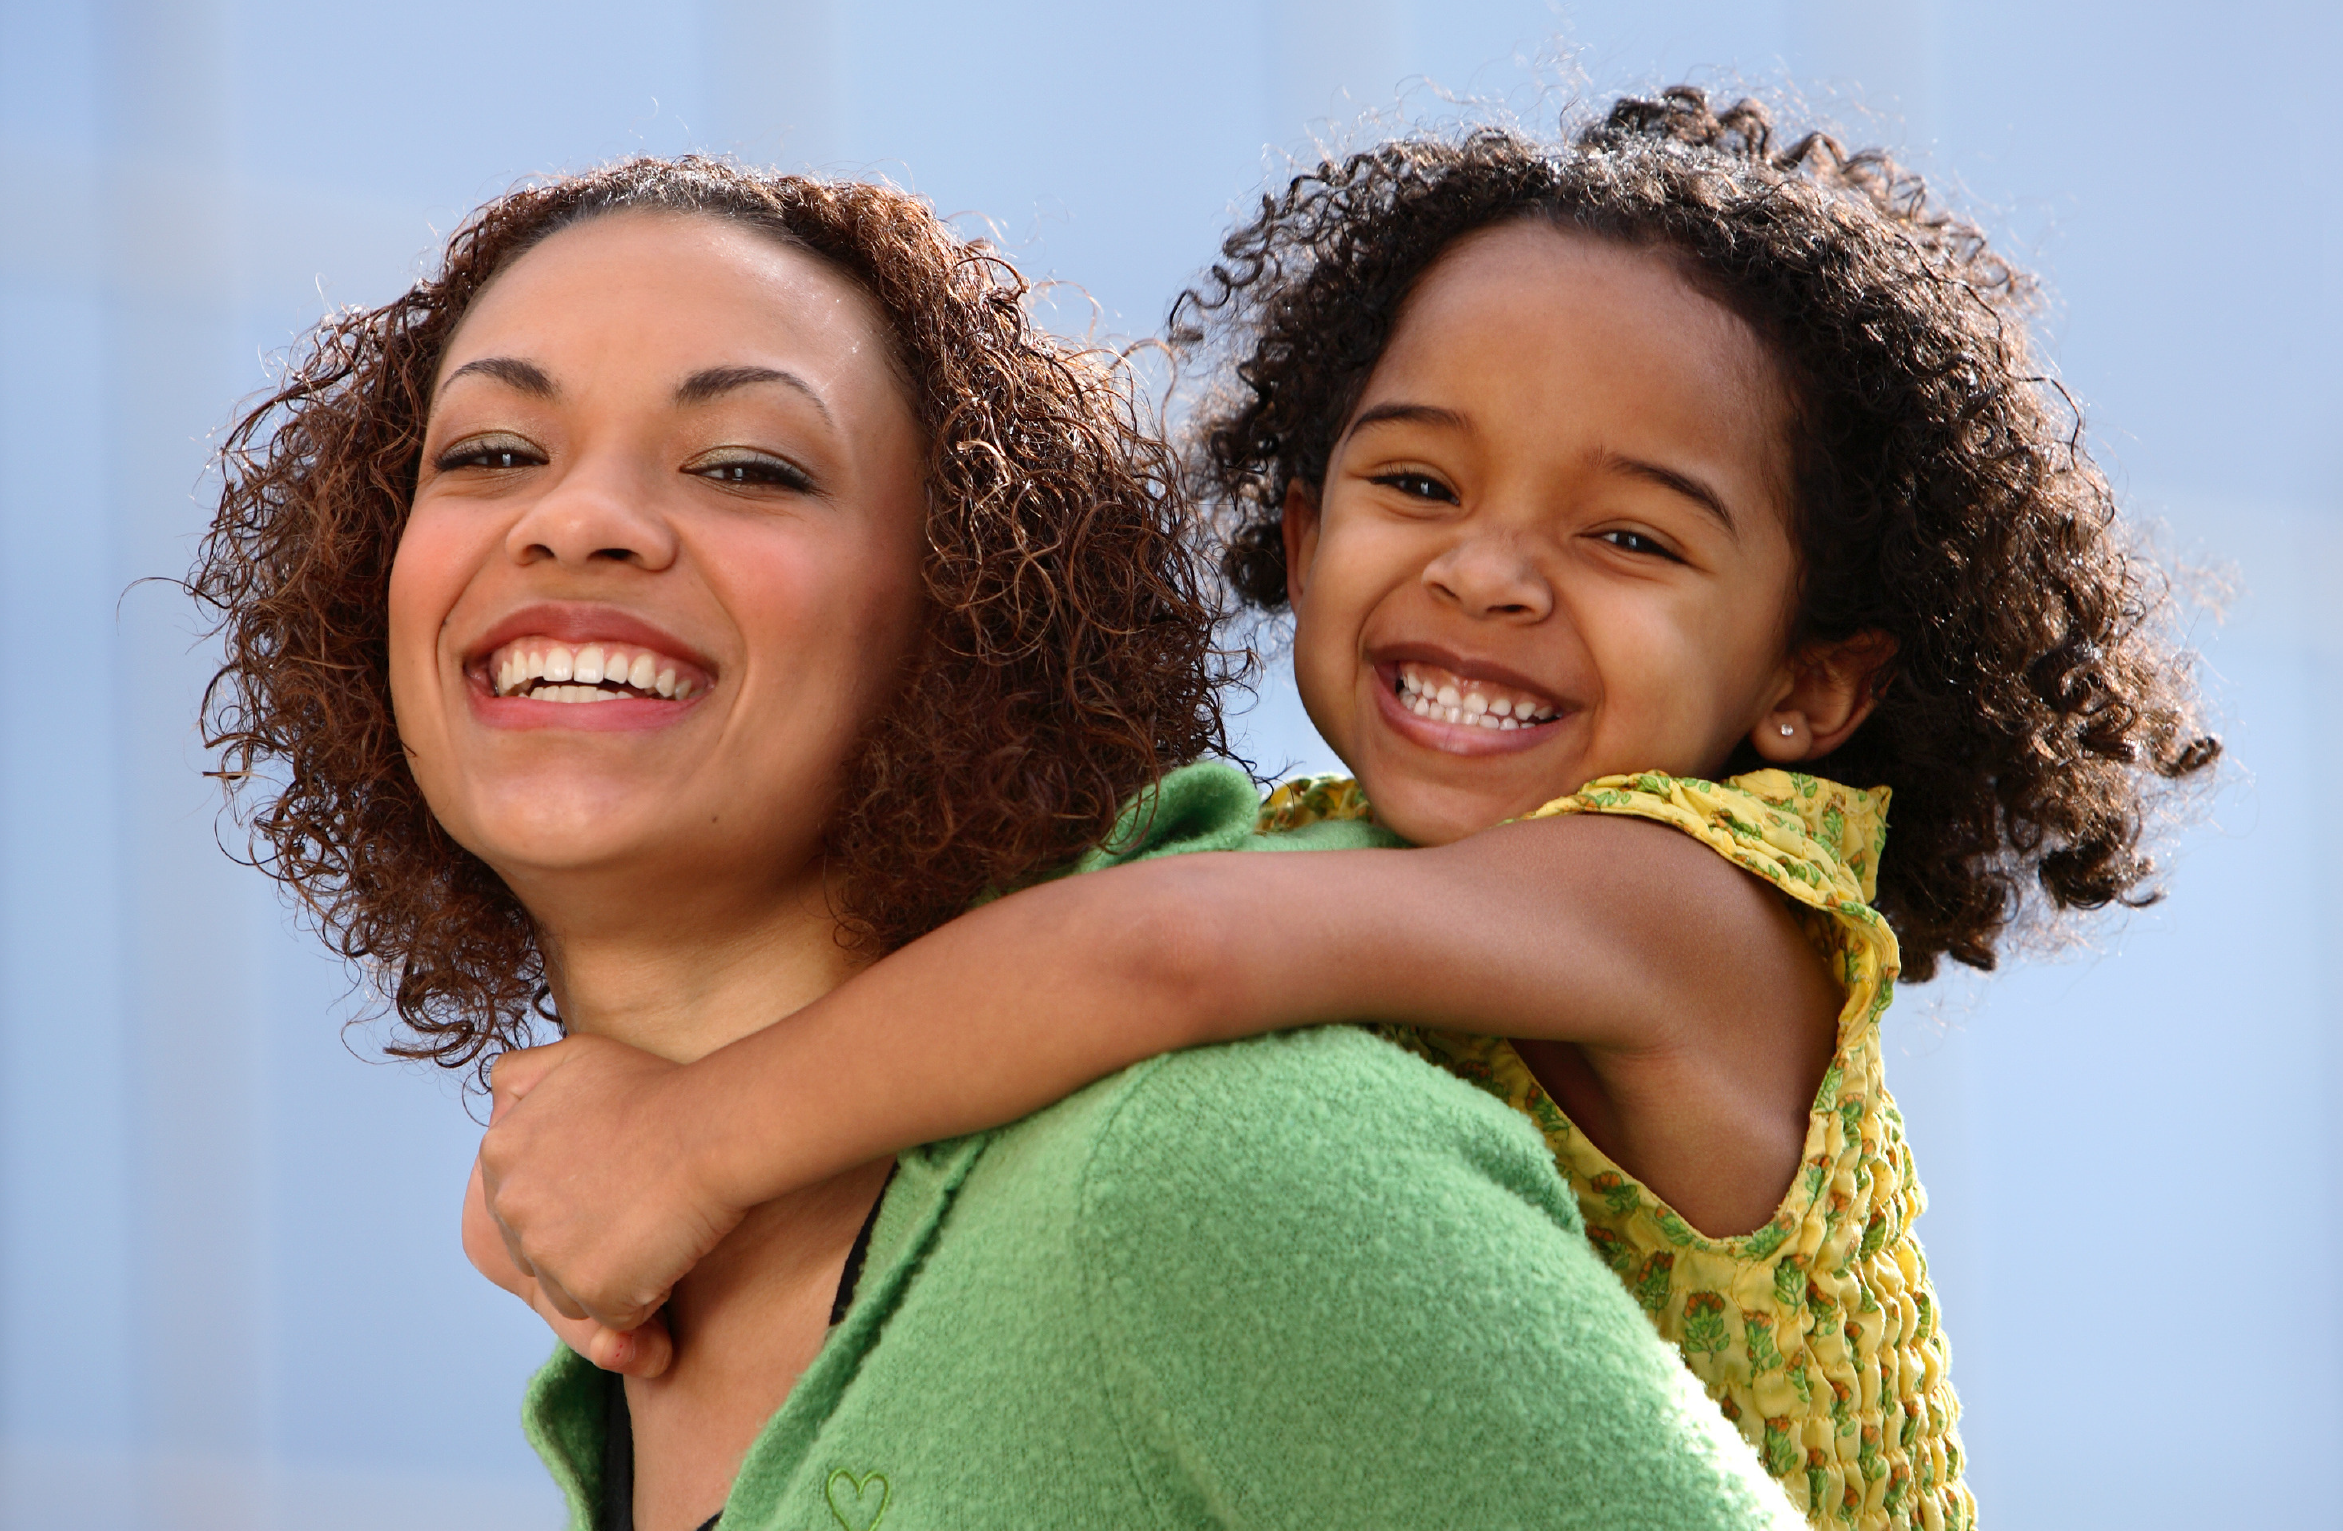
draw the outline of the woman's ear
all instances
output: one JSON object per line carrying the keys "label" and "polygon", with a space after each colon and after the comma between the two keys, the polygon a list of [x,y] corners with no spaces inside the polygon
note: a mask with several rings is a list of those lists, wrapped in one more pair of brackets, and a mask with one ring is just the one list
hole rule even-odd
{"label": "woman's ear", "polygon": [[1897,646],[1890,634],[1868,629],[1844,639],[1807,644],[1790,658],[1783,695],[1758,721],[1749,738],[1754,749],[1767,763],[1785,766],[1820,758],[1839,747],[1875,709]]}
{"label": "woman's ear", "polygon": [[1290,483],[1285,496],[1280,530],[1284,547],[1289,607],[1298,607],[1303,599],[1320,529],[1319,503],[1315,492],[1297,478]]}

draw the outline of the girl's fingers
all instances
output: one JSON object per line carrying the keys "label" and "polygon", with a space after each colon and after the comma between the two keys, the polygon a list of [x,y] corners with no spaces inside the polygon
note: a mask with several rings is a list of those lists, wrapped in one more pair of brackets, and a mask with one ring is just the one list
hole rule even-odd
{"label": "girl's fingers", "polygon": [[469,1260],[481,1274],[497,1286],[527,1299],[530,1273],[520,1263],[502,1229],[487,1208],[481,1168],[476,1160],[469,1177],[462,1214],[462,1245]]}
{"label": "girl's fingers", "polygon": [[512,1105],[518,1102],[541,1079],[564,1060],[564,1050],[569,1047],[568,1039],[537,1047],[509,1051],[498,1056],[491,1068],[490,1079],[493,1099],[491,1125]]}
{"label": "girl's fingers", "polygon": [[603,1369],[628,1376],[651,1378],[663,1373],[672,1358],[672,1341],[661,1321],[654,1317],[633,1331],[619,1331],[598,1325],[591,1349],[585,1352],[587,1358]]}
{"label": "girl's fingers", "polygon": [[601,1328],[589,1315],[587,1309],[553,1279],[541,1271],[535,1274],[535,1283],[544,1303],[550,1306],[566,1320]]}
{"label": "girl's fingers", "polygon": [[599,1369],[623,1375],[648,1379],[663,1374],[672,1358],[672,1340],[657,1318],[632,1331],[614,1330],[593,1320],[572,1318],[556,1309],[538,1285],[533,1283],[532,1307],[564,1343]]}

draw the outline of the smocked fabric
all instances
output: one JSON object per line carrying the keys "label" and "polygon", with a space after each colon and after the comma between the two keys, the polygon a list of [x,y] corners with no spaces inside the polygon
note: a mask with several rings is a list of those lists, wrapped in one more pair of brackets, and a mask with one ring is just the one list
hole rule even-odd
{"label": "smocked fabric", "polygon": [[[1809,1116],[1802,1168],[1768,1224],[1746,1236],[1706,1238],[1581,1134],[1506,1040],[1406,1027],[1385,1028],[1394,1040],[1509,1103],[1538,1125],[1577,1196],[1593,1245],[1814,1526],[1862,1531],[1966,1531],[1975,1524],[1948,1370],[1950,1351],[1913,1223],[1926,1206],[1900,1116],[1886,1088],[1878,1021],[1890,1000],[1899,962],[1895,937],[1873,905],[1889,793],[1857,790],[1814,777],[1770,769],[1715,783],[1654,773],[1603,778],[1528,817],[1597,812],[1646,818],[1689,834],[1787,896],[1845,992],[1834,1055]],[[1323,819],[1373,817],[1355,782],[1320,776],[1281,785],[1262,807],[1263,830],[1292,830]]]}

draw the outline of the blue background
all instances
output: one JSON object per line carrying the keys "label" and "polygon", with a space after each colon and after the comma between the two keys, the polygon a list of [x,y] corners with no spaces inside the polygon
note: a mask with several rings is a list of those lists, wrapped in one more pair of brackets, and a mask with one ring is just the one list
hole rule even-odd
{"label": "blue background", "polygon": [[[0,1527],[551,1527],[558,1506],[519,1443],[514,1404],[544,1333],[461,1262],[454,1213],[475,1133],[451,1080],[370,1060],[346,976],[297,931],[265,882],[222,857],[191,719],[208,652],[174,589],[204,519],[209,443],[276,352],[330,305],[391,297],[466,210],[524,174],[691,147],[896,179],[993,225],[1028,271],[1081,283],[1105,331],[1148,334],[1243,198],[1310,144],[1449,113],[1442,91],[1497,95],[1540,124],[1572,100],[1682,78],[1796,85],[1852,139],[1893,144],[1938,178],[2053,285],[2043,336],[2132,512],[2170,551],[2233,576],[2227,622],[2197,628],[2235,763],[2176,844],[2174,897],[2057,958],[1909,991],[1890,1020],[1891,1068],[1935,1203],[1922,1227],[1947,1308],[1976,1486],[1992,1527],[2336,1524],[2338,1170],[2334,866],[2343,823],[2315,783],[2335,744],[2339,607],[2338,213],[2329,182],[2343,7],[2297,0],[2191,7],[2042,0],[1780,0],[1672,5],[1201,0],[1170,6],[422,0],[367,6],[318,0],[0,1],[0,652],[0,887]],[[1246,728],[1268,764],[1330,765],[1283,688],[1269,686]],[[1082,294],[1060,293],[1057,323],[1091,322]]]}

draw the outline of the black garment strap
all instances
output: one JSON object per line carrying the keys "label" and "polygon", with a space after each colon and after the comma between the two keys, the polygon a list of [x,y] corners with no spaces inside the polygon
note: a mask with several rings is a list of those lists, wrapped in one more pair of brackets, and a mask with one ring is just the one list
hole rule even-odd
{"label": "black garment strap", "polygon": [[608,1397],[602,1483],[603,1489],[599,1531],[633,1531],[632,1505],[634,1469],[634,1447],[624,1376],[614,1373],[604,1373]]}
{"label": "black garment strap", "polygon": [[866,1258],[876,1221],[896,1169],[891,1164],[888,1174],[871,1206],[849,1251],[834,1298],[828,1324],[833,1327],[842,1322],[852,1302]]}
{"label": "black garment strap", "polygon": [[[603,1490],[599,1531],[635,1531],[632,1510],[634,1471],[634,1445],[623,1375],[605,1372],[608,1394],[603,1473]],[[892,1166],[849,1251],[833,1301],[829,1322],[832,1327],[842,1322],[852,1302],[866,1258],[876,1220],[894,1172]],[[701,1525],[696,1531],[717,1531],[721,1510]]]}

